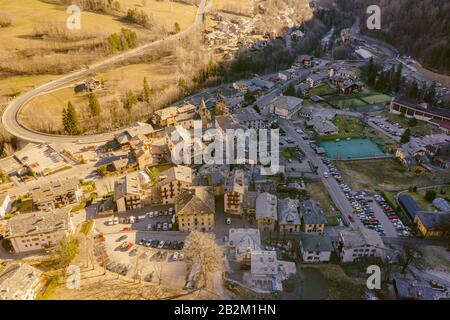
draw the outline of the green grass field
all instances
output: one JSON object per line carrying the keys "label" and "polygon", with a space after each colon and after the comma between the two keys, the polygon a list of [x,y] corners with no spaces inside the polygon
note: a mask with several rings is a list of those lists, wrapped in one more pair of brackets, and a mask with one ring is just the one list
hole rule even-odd
{"label": "green grass field", "polygon": [[366,103],[357,97],[353,97],[343,98],[335,96],[327,100],[327,102],[334,106],[335,108],[342,109],[348,108],[356,106],[362,106],[366,104]]}
{"label": "green grass field", "polygon": [[312,88],[309,92],[309,96],[315,96],[313,95],[323,96],[330,95],[334,93],[336,91],[327,84],[322,84],[314,88]]}
{"label": "green grass field", "polygon": [[383,104],[389,102],[391,98],[390,96],[383,94],[377,94],[373,95],[361,97],[362,100],[369,104]]}

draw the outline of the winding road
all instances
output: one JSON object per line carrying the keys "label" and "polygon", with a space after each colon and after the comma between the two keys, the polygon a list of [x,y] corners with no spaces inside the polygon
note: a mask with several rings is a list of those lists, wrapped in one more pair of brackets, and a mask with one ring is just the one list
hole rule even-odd
{"label": "winding road", "polygon": [[36,97],[59,88],[81,78],[86,77],[95,72],[123,61],[140,56],[148,52],[148,50],[154,49],[164,43],[168,43],[178,41],[195,32],[204,23],[204,15],[207,5],[212,3],[212,0],[202,0],[198,8],[193,24],[183,31],[167,38],[152,42],[118,55],[112,57],[70,74],[40,86],[20,96],[7,105],[2,115],[2,124],[6,131],[23,141],[38,143],[67,143],[90,144],[104,142],[110,140],[118,131],[93,135],[77,136],[69,136],[49,134],[36,131],[26,127],[20,122],[19,115],[21,110],[27,102]]}

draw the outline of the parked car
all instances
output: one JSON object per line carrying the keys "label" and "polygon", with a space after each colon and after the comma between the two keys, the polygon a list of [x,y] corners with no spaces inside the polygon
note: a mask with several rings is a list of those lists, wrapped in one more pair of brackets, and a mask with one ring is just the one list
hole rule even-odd
{"label": "parked car", "polygon": [[159,242],[158,248],[161,249],[162,249],[165,243],[166,242],[162,240],[162,241]]}
{"label": "parked car", "polygon": [[226,220],[226,224],[229,225],[231,225],[231,218],[227,218]]}
{"label": "parked car", "polygon": [[177,261],[179,257],[179,253],[178,252],[174,252],[172,256],[172,260]]}
{"label": "parked car", "polygon": [[120,242],[128,238],[128,236],[127,235],[123,235],[119,237],[116,241],[116,242]]}
{"label": "parked car", "polygon": [[168,224],[169,223],[165,222],[164,221],[162,229],[163,231],[167,231],[168,229]]}

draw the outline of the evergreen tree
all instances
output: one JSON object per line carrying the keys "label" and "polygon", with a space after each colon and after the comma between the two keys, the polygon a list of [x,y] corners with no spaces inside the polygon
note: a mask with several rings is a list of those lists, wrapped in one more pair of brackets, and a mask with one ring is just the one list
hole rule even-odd
{"label": "evergreen tree", "polygon": [[290,84],[284,93],[284,95],[289,96],[296,96],[296,92],[295,88],[293,84]]}
{"label": "evergreen tree", "polygon": [[407,96],[413,99],[417,99],[418,95],[419,95],[419,91],[417,82],[414,80],[411,84],[408,90]]}
{"label": "evergreen tree", "polygon": [[66,132],[70,135],[76,135],[80,133],[81,132],[76,111],[72,103],[69,100],[68,104],[67,109],[63,111],[63,125]]}
{"label": "evergreen tree", "polygon": [[143,99],[144,101],[149,102],[153,94],[153,90],[152,89],[148,84],[146,77],[144,77],[143,88],[143,95],[142,93]]}
{"label": "evergreen tree", "polygon": [[400,139],[400,142],[403,144],[408,143],[410,140],[410,130],[411,129],[407,128],[402,135]]}
{"label": "evergreen tree", "polygon": [[377,73],[375,65],[373,61],[373,57],[371,57],[369,61],[367,73],[367,82],[369,86],[373,86],[375,85]]}
{"label": "evergreen tree", "polygon": [[425,91],[424,97],[424,101],[429,103],[433,103],[433,102],[435,98],[436,90],[436,83],[437,82],[433,81],[429,88],[426,90]]}
{"label": "evergreen tree", "polygon": [[95,117],[99,115],[101,111],[101,108],[98,100],[94,92],[89,95],[89,106],[92,116]]}
{"label": "evergreen tree", "polygon": [[175,22],[174,25],[174,29],[175,33],[179,33],[181,30],[180,26],[178,22]]}
{"label": "evergreen tree", "polygon": [[135,96],[131,90],[129,90],[126,94],[126,95],[123,106],[126,110],[131,111],[132,107],[136,104],[138,100],[136,96]]}
{"label": "evergreen tree", "polygon": [[394,83],[393,85],[393,89],[395,92],[399,92],[401,88],[402,77],[402,73],[403,65],[401,64],[399,64],[395,73]]}

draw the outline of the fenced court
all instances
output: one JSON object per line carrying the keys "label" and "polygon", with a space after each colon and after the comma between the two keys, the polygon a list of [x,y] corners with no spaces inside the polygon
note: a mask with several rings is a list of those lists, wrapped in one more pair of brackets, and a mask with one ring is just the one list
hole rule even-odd
{"label": "fenced court", "polygon": [[374,158],[381,157],[385,156],[385,154],[376,143],[368,139],[353,139],[349,140],[329,141],[324,141],[319,144],[325,149],[325,155],[329,158],[339,160],[344,160],[364,158]]}

